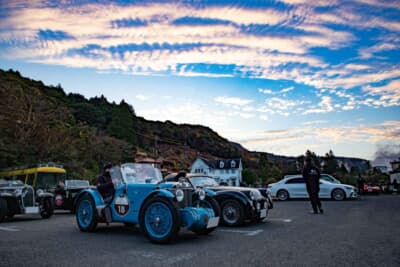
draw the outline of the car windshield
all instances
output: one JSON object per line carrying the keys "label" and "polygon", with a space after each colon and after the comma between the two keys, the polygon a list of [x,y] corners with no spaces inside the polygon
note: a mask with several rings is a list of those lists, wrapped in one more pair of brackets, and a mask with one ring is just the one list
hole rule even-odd
{"label": "car windshield", "polygon": [[37,188],[49,188],[56,187],[59,181],[64,181],[66,177],[66,174],[64,173],[50,173],[40,172],[42,173],[38,173],[38,175],[36,185]]}
{"label": "car windshield", "polygon": [[202,186],[203,187],[218,186],[218,184],[214,179],[209,177],[205,177],[201,176],[202,177],[191,177],[189,178],[192,184],[196,187]]}
{"label": "car windshield", "polygon": [[89,181],[85,180],[66,180],[65,183],[66,186],[69,187],[89,187]]}
{"label": "car windshield", "polygon": [[154,167],[150,164],[136,163],[125,163],[127,164],[122,164],[120,168],[122,176],[125,182],[128,183],[142,184],[147,183],[157,183],[161,181],[162,181],[162,175],[160,170]]}

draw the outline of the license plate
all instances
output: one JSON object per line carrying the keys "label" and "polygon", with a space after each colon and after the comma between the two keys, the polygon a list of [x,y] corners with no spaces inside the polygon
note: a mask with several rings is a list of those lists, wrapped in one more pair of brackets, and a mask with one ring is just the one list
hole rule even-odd
{"label": "license plate", "polygon": [[212,228],[218,226],[219,221],[219,217],[212,217],[214,218],[210,218],[207,224],[207,228]]}
{"label": "license plate", "polygon": [[372,192],[372,189],[368,189],[368,192]]}
{"label": "license plate", "polygon": [[265,218],[267,215],[267,209],[262,209],[260,212],[260,218]]}

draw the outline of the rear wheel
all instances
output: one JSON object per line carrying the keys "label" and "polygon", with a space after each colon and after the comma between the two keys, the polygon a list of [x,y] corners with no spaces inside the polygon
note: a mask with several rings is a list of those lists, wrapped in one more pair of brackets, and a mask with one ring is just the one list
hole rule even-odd
{"label": "rear wheel", "polygon": [[6,199],[2,198],[0,198],[0,222],[3,222],[4,221],[6,217],[8,212],[7,201]]}
{"label": "rear wheel", "polygon": [[53,215],[54,211],[54,202],[53,198],[45,198],[44,200],[43,198],[42,209],[40,213],[41,217],[46,219],[49,218]]}
{"label": "rear wheel", "polygon": [[83,232],[91,232],[95,230],[97,226],[96,213],[96,209],[94,204],[92,200],[89,196],[84,196],[79,200],[76,211],[76,218],[79,229]]}
{"label": "rear wheel", "polygon": [[173,242],[177,238],[180,227],[180,223],[177,209],[169,199],[159,197],[155,197],[146,202],[143,207],[141,211],[140,222],[140,227],[144,232],[151,242],[163,244]]}
{"label": "rear wheel", "polygon": [[341,189],[334,189],[332,192],[332,198],[337,201],[341,201],[345,199],[345,192]]}
{"label": "rear wheel", "polygon": [[288,191],[284,190],[279,190],[277,194],[277,198],[282,201],[284,201],[289,199],[289,195]]}
{"label": "rear wheel", "polygon": [[[213,209],[215,218],[216,217],[219,217],[221,212],[220,209],[220,207],[217,201],[213,198],[209,196],[205,196],[207,197],[203,200],[200,200],[198,199],[193,202],[193,206],[196,207],[198,206],[204,208]],[[211,228],[205,228],[197,230],[192,230],[197,234],[202,235],[206,235],[210,233],[216,229],[218,227],[215,227]]]}
{"label": "rear wheel", "polygon": [[222,202],[221,207],[222,218],[222,223],[227,226],[239,226],[244,224],[244,209],[243,205],[238,202],[239,201],[233,199],[229,199]]}

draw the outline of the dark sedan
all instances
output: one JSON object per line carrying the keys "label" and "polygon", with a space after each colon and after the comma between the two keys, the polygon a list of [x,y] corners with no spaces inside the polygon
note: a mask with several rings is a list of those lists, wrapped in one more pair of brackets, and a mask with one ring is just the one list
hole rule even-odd
{"label": "dark sedan", "polygon": [[[242,225],[246,222],[263,221],[267,216],[268,210],[271,206],[267,198],[266,199],[258,189],[243,187],[219,186],[217,182],[212,177],[199,174],[186,174],[186,178],[197,188],[206,188],[217,193],[214,198],[218,201],[221,209],[221,224],[228,226],[238,226]],[[177,174],[171,174],[164,178],[168,181],[176,181]]]}

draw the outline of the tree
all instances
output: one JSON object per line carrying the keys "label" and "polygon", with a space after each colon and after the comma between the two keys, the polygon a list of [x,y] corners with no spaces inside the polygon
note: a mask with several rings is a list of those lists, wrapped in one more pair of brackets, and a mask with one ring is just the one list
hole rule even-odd
{"label": "tree", "polygon": [[252,170],[247,168],[244,168],[242,174],[243,181],[247,183],[248,184],[253,184],[255,183],[257,178],[256,177],[256,176]]}

